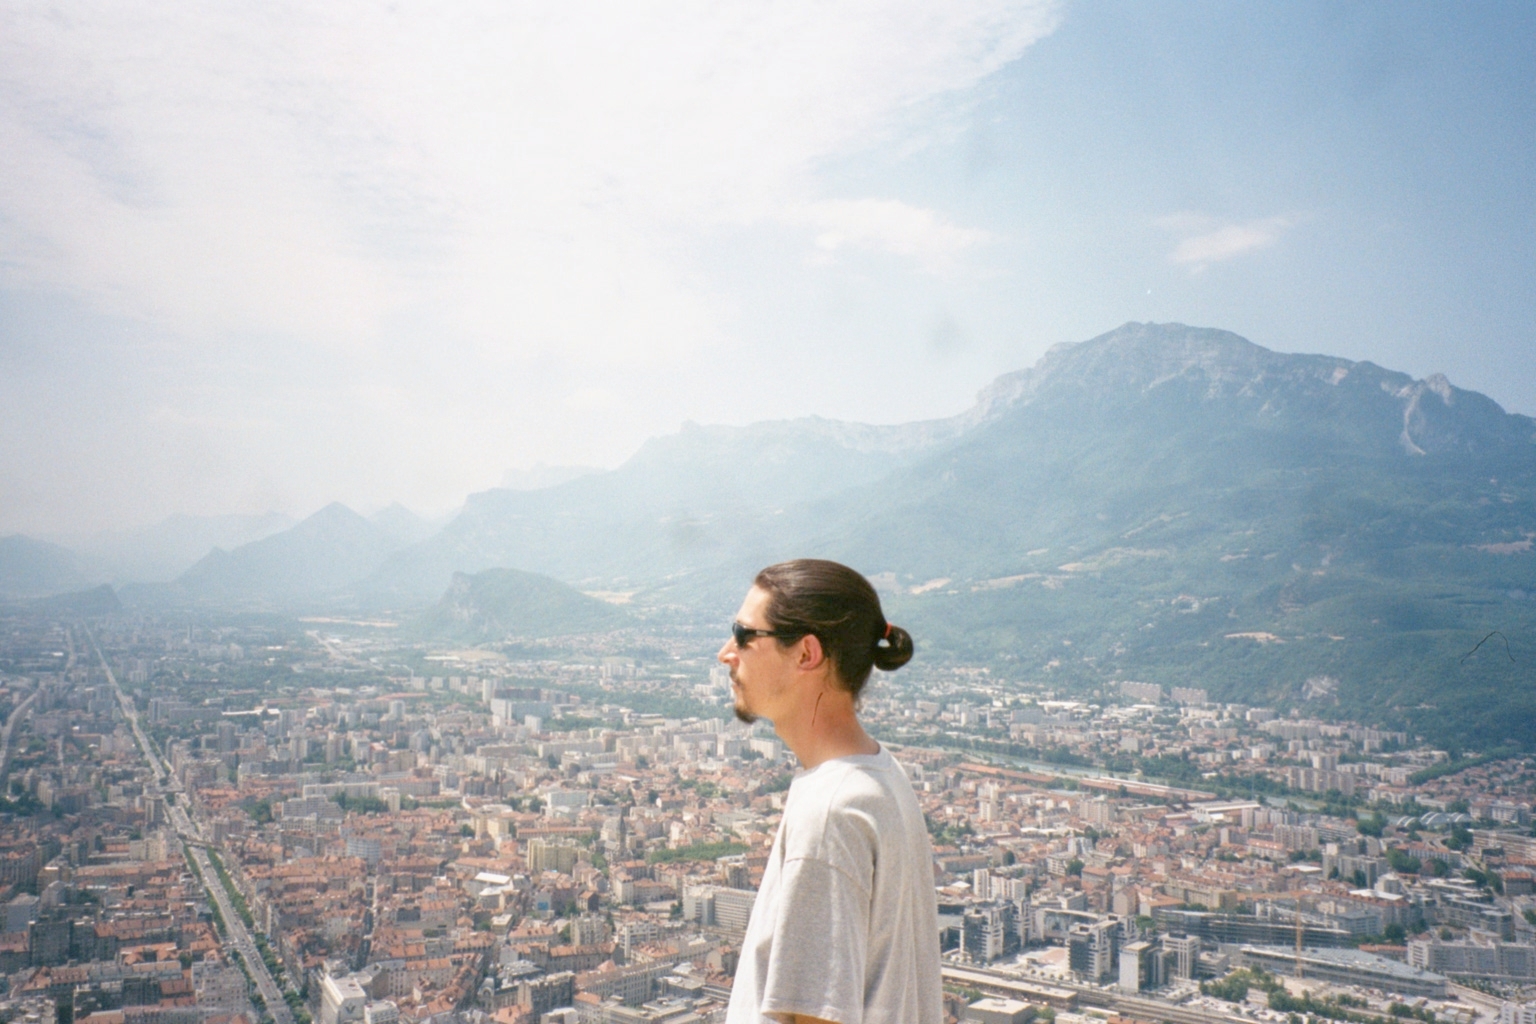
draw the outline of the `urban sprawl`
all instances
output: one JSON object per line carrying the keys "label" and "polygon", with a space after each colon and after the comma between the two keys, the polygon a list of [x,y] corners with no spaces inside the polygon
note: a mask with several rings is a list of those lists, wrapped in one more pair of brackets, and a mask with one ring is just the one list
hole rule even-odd
{"label": "urban sprawl", "polygon": [[[0,623],[0,1021],[33,1024],[685,1024],[722,1021],[741,938],[796,765],[767,724],[740,725],[730,713],[729,682],[705,633],[603,635],[459,650],[403,640],[387,622],[199,625],[121,616],[95,623],[15,617]],[[1120,680],[1087,694],[923,661],[872,683],[860,713],[909,773],[932,832],[948,1015],[981,1022],[1233,1024],[1536,1024],[1536,846],[1530,812],[1536,761],[1507,751],[1449,751],[1330,715],[1333,680],[1314,679],[1295,710],[1213,703],[1205,690]]]}

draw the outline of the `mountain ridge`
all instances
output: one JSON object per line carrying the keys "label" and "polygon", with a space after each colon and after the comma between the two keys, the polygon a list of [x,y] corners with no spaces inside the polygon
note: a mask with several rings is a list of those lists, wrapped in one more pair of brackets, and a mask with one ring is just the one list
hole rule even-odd
{"label": "mountain ridge", "polygon": [[345,595],[354,582],[375,570],[388,556],[408,543],[390,529],[368,519],[339,502],[332,502],[289,529],[228,551],[216,548],[176,579],[171,590],[159,592],[162,600],[180,598],[197,603],[235,602],[277,605],[281,603],[327,601]]}
{"label": "mountain ridge", "polygon": [[1536,556],[1536,422],[1434,374],[1421,380],[1367,361],[1271,351],[1224,330],[1133,322],[1085,342],[1053,347],[1032,367],[999,377],[958,417],[886,427],[808,418],[731,427],[690,426],[648,442],[620,468],[529,491],[494,489],[471,496],[450,524],[420,543],[401,544],[355,513],[335,505],[287,532],[209,558],[179,583],[177,600],[230,604],[320,602],[375,608],[423,607],[490,570],[534,574],[581,590],[631,593],[636,615],[696,622],[723,620],[758,567],[785,558],[811,554],[845,561],[879,581],[891,617],[914,629],[922,655],[937,662],[986,666],[998,677],[1088,693],[1124,677],[1207,688],[1217,699],[1306,707],[1309,678],[1335,678],[1332,712],[1462,740],[1483,733],[1536,748],[1536,696],[1501,661],[1462,656],[1493,627],[1510,636],[1518,673],[1536,652]]}

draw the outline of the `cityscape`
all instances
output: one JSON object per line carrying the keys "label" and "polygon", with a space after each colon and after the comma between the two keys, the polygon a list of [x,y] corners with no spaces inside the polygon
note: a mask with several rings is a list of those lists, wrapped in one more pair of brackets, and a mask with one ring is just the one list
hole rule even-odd
{"label": "cityscape", "polygon": [[[121,614],[93,620],[18,613],[4,619],[0,708],[4,710],[0,968],[7,982],[0,1018],[32,1024],[390,1024],[401,1021],[441,1024],[685,1024],[722,1019],[743,932],[796,763],[766,722],[747,727],[731,716],[729,679],[704,631],[662,627],[457,648],[402,639],[388,620],[237,618],[228,623]],[[929,825],[940,914],[946,1013],[959,1020],[1073,1022],[1526,1024],[1536,1017],[1536,855],[1531,798],[1536,762],[1518,753],[1438,750],[1411,735],[1293,711],[1212,702],[1206,689],[1127,681],[1078,695],[964,665],[922,664],[872,681],[860,714],[909,774]]]}

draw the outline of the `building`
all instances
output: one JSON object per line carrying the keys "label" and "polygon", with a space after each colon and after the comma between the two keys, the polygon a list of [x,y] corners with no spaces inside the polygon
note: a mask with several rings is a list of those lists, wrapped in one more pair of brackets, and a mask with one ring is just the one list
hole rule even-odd
{"label": "building", "polygon": [[1102,983],[1114,974],[1118,965],[1116,961],[1118,934],[1118,923],[1107,919],[1090,924],[1075,924],[1068,934],[1069,963],[1071,970],[1085,980],[1096,983]]}
{"label": "building", "polygon": [[720,887],[715,890],[714,901],[715,924],[722,929],[744,935],[758,893],[754,890]]}
{"label": "building", "polygon": [[191,979],[196,999],[199,1006],[231,1013],[248,1011],[248,982],[243,972],[237,967],[227,963],[212,961],[194,962],[191,968]]}
{"label": "building", "polygon": [[1515,1003],[1507,1001],[1502,1004],[1499,1024],[1536,1024],[1536,1002]]}
{"label": "building", "polygon": [[1477,942],[1444,942],[1433,939],[1418,939],[1408,942],[1407,961],[1412,967],[1443,974],[1518,980],[1536,979],[1536,946],[1495,941]]}
{"label": "building", "polygon": [[529,1011],[533,1020],[552,1010],[572,1005],[575,993],[575,975],[567,970],[524,980],[518,986],[518,1005]]}
{"label": "building", "polygon": [[359,982],[351,976],[337,978],[328,974],[322,979],[321,992],[322,996],[318,1024],[348,1024],[364,1020],[365,1007],[368,1001],[367,996]]}
{"label": "building", "polygon": [[1137,940],[1122,947],[1119,954],[1117,987],[1123,992],[1134,993],[1154,987],[1156,983],[1155,968],[1157,951],[1151,942]]}
{"label": "building", "polygon": [[757,891],[739,889],[715,885],[685,886],[682,903],[682,915],[684,919],[694,921],[702,925],[713,926],[740,935],[744,934],[756,899]]}
{"label": "building", "polygon": [[377,865],[383,857],[382,841],[377,838],[345,834],[345,855],[350,858],[354,857],[362,859],[371,867]]}
{"label": "building", "polygon": [[364,1018],[365,1024],[397,1024],[400,1018],[399,1009],[394,1002],[386,1000],[369,1003],[364,1008]]}
{"label": "building", "polygon": [[[1447,990],[1447,977],[1411,965],[1352,949],[1303,949],[1299,958],[1302,978],[1313,978],[1339,984],[1364,986],[1399,995],[1443,998]],[[1298,960],[1295,950],[1282,947],[1244,945],[1239,948],[1239,959],[1243,966],[1259,967],[1278,975],[1294,975]]]}
{"label": "building", "polygon": [[1196,935],[1181,936],[1165,935],[1162,939],[1162,948],[1170,957],[1173,978],[1186,980],[1194,978],[1197,972],[1201,947],[1200,937]]}
{"label": "building", "polygon": [[536,837],[529,840],[526,849],[526,858],[529,871],[535,873],[552,870],[564,874],[570,874],[578,858],[579,850],[574,844],[550,842]]}
{"label": "building", "polygon": [[996,997],[984,997],[967,1006],[962,1021],[973,1021],[979,1024],[1023,1024],[1032,1017],[1030,1004],[1012,999]]}
{"label": "building", "polygon": [[1003,903],[991,903],[971,906],[962,916],[961,940],[961,951],[969,962],[980,964],[989,963],[1003,956],[1008,950],[1009,933],[1014,931],[1010,926],[1010,906]]}

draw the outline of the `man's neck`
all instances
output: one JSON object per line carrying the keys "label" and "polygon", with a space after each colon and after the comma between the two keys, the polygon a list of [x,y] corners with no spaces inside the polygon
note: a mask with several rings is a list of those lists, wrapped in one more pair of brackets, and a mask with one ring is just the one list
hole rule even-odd
{"label": "man's neck", "polygon": [[800,761],[803,767],[810,769],[835,758],[878,753],[880,746],[861,726],[854,711],[852,699],[844,693],[832,690],[822,695],[819,703],[813,704],[808,712],[783,722],[775,722],[775,731]]}

